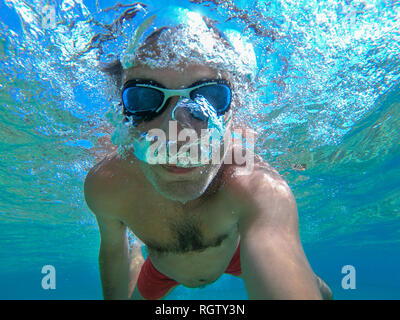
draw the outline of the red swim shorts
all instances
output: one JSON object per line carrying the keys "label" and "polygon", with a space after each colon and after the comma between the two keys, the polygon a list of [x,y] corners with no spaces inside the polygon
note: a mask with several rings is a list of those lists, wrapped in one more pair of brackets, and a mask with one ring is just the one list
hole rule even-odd
{"label": "red swim shorts", "polygon": [[[137,284],[138,289],[140,293],[145,299],[152,300],[160,299],[170,291],[174,287],[179,284],[175,280],[171,279],[158,271],[152,264],[148,256],[147,258],[142,266],[138,279]],[[240,242],[227,268],[224,273],[231,274],[237,276],[241,275],[240,252]]]}

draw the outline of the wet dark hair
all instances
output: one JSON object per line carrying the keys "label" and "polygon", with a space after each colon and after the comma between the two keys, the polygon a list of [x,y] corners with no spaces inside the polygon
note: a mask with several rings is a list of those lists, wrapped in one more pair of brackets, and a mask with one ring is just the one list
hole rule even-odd
{"label": "wet dark hair", "polygon": [[101,63],[100,66],[100,70],[110,77],[115,86],[119,89],[122,85],[123,67],[120,60],[118,59],[108,63]]}
{"label": "wet dark hair", "polygon": [[[100,69],[109,79],[114,90],[114,94],[120,99],[124,69],[120,60],[116,59],[114,61],[100,64]],[[183,25],[179,25],[172,28],[162,27],[155,30],[148,36],[146,38],[143,43],[138,49],[139,57],[142,51],[144,55],[155,55],[151,58],[157,59],[158,55],[156,44],[161,34],[165,31],[179,29]],[[224,36],[214,25],[217,22],[215,21],[203,16],[203,19],[209,29],[211,29],[216,39],[222,43],[227,50],[235,50],[229,42]],[[232,100],[232,118],[235,122],[238,107],[244,104],[237,94],[234,94],[242,84],[239,84],[234,81],[230,81],[233,93]],[[233,74],[227,71],[226,72],[234,77],[238,76],[243,83],[251,84],[251,80],[245,76],[241,76],[235,73]]]}
{"label": "wet dark hair", "polygon": [[[118,89],[122,86],[122,78],[124,70],[120,59],[113,60],[115,61],[100,64],[100,70],[109,76],[115,84]],[[232,45],[225,38],[222,33],[215,25],[217,21],[211,19],[205,16],[202,16],[203,21],[204,21],[208,28],[212,30],[218,40],[219,40],[225,45],[227,49],[233,49]],[[147,48],[150,46],[154,45],[162,33],[170,29],[171,28],[165,27],[160,27],[151,33],[145,40],[143,44],[139,49]],[[179,25],[171,29],[177,28],[178,29],[182,26]]]}

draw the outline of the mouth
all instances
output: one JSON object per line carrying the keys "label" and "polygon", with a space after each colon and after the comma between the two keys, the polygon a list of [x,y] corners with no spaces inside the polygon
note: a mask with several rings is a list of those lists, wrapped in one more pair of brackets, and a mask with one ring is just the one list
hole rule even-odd
{"label": "mouth", "polygon": [[162,167],[167,171],[176,174],[183,174],[188,173],[193,171],[198,167],[179,167],[171,165],[162,165]]}

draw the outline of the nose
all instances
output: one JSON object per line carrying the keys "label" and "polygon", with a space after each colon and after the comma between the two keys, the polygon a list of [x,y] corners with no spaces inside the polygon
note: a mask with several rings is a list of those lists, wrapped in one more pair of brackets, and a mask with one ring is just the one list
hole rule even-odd
{"label": "nose", "polygon": [[191,129],[198,130],[207,128],[208,116],[204,113],[199,105],[193,101],[187,98],[183,97],[173,97],[169,103],[166,112],[169,116],[165,117],[165,127],[168,127],[168,121],[176,121],[178,130],[179,131],[183,129]]}
{"label": "nose", "polygon": [[199,122],[203,124],[207,124],[208,118],[209,118],[202,109],[201,106],[192,100],[187,98],[181,98],[176,104],[171,111],[171,119],[177,121],[185,128],[193,128],[194,125],[199,124]]}

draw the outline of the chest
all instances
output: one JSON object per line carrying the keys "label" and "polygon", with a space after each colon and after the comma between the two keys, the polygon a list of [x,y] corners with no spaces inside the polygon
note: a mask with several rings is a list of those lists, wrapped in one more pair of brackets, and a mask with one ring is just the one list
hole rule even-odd
{"label": "chest", "polygon": [[202,251],[211,247],[217,247],[237,229],[237,225],[239,214],[239,208],[231,198],[221,191],[203,202],[202,204],[194,208],[185,208],[178,204],[167,201],[161,197],[154,196],[150,199],[144,195],[141,199],[129,204],[124,210],[122,219],[125,223],[139,239],[145,243],[150,249],[163,253],[184,253],[194,251]]}

